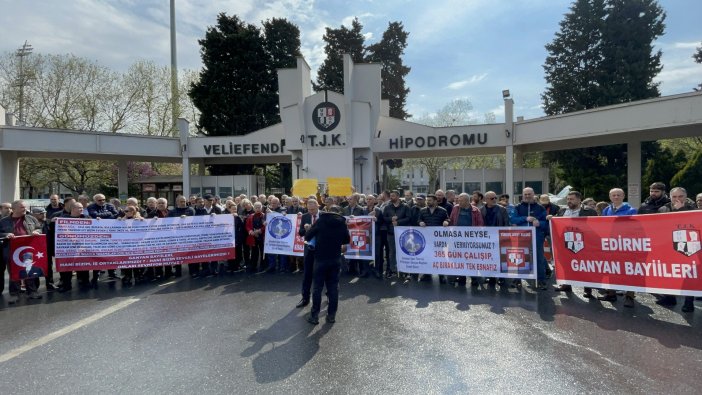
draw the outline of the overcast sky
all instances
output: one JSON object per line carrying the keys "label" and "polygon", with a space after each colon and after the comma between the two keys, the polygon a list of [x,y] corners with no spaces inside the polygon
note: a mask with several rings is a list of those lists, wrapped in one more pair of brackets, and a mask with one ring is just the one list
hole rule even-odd
{"label": "overcast sky", "polygon": [[[206,28],[214,24],[218,13],[238,14],[245,21],[259,25],[262,20],[283,16],[300,27],[303,54],[313,69],[313,77],[324,57],[322,36],[326,27],[350,26],[350,22],[356,15],[363,25],[367,44],[377,42],[390,21],[401,21],[410,35],[404,61],[412,69],[406,80],[410,91],[407,106],[408,112],[417,117],[434,112],[452,99],[467,98],[473,103],[476,117],[481,118],[485,112],[494,112],[499,122],[504,119],[501,90],[509,88],[515,101],[515,114],[531,118],[542,116],[540,96],[545,86],[542,66],[546,56],[544,45],[551,41],[571,2],[560,0],[469,0],[458,1],[345,0],[176,0],[177,18],[178,63],[180,68],[199,69],[201,65],[197,40],[203,37]],[[170,65],[169,22],[169,0],[0,0],[0,52],[14,51],[26,40],[40,53],[70,53],[93,60],[118,70],[124,70],[137,59],[149,59],[163,65]],[[666,32],[655,45],[663,51],[664,70],[658,77],[663,95],[689,92],[702,80],[702,65],[695,64],[691,56],[702,40],[702,0],[662,0],[661,4],[667,13]]]}

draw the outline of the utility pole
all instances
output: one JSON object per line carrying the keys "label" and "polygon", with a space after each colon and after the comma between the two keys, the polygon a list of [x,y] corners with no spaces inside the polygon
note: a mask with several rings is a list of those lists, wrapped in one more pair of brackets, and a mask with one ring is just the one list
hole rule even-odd
{"label": "utility pole", "polygon": [[179,113],[178,71],[177,66],[176,39],[175,8],[175,0],[170,0],[170,34],[171,56],[171,83],[172,129],[173,136],[178,136],[178,127],[177,125]]}
{"label": "utility pole", "polygon": [[29,55],[30,55],[33,50],[32,46],[26,41],[21,48],[17,50],[16,55],[19,59],[19,71],[17,80],[15,84],[13,84],[19,88],[19,97],[18,120],[18,125],[22,126],[26,125],[24,113],[24,89],[32,75],[29,73],[25,73],[24,66],[24,58]]}

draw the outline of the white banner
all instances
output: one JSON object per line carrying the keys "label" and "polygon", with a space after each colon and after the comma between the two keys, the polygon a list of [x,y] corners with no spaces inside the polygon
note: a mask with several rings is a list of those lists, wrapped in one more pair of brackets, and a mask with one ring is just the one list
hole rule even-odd
{"label": "white banner", "polygon": [[532,279],[536,279],[536,240],[533,228],[523,227],[395,227],[395,236],[398,272],[412,273],[486,277],[502,277]]}
{"label": "white banner", "polygon": [[234,258],[234,221],[232,215],[198,216],[135,220],[100,220],[76,218],[59,218],[56,222],[55,249],[55,263],[58,271],[115,269],[120,268],[133,268],[224,260]]}
{"label": "white banner", "polygon": [[302,215],[290,214],[285,215],[274,212],[266,213],[266,227],[264,241],[264,254],[271,254],[299,256],[304,256],[304,239],[298,235]]}

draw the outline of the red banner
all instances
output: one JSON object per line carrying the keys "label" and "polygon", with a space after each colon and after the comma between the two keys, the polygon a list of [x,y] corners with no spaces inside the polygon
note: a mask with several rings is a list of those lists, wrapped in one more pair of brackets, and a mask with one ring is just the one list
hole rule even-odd
{"label": "red banner", "polygon": [[46,249],[46,235],[34,235],[32,236],[18,236],[10,239],[9,255],[10,267],[10,280],[17,281],[32,278],[45,277],[48,270],[48,261]]}
{"label": "red banner", "polygon": [[675,213],[613,217],[584,217],[570,218],[554,217],[551,221],[552,246],[558,283],[592,287],[664,294],[702,296],[701,264],[702,254],[701,242],[702,210]]}

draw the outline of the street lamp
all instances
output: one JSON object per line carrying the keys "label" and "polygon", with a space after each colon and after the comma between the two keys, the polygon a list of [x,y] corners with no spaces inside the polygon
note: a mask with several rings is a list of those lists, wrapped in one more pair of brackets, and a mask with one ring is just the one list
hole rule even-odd
{"label": "street lamp", "polygon": [[296,166],[296,178],[299,179],[300,166],[302,165],[303,161],[301,158],[297,157],[294,160],[293,158],[293,162]]}
{"label": "street lamp", "polygon": [[363,167],[364,163],[369,159],[361,155],[355,158],[355,162],[359,164],[360,168],[360,193],[363,193]]}

